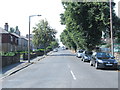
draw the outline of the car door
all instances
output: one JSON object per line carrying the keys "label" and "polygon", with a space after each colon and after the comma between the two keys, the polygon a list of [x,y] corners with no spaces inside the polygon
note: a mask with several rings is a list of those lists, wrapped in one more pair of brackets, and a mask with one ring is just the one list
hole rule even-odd
{"label": "car door", "polygon": [[93,61],[92,62],[94,66],[96,62],[96,57],[97,59],[96,55],[97,54],[93,55]]}

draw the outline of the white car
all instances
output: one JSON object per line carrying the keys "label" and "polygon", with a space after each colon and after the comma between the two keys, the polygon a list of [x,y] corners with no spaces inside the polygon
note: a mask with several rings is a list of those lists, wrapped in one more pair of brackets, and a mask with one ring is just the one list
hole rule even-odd
{"label": "white car", "polygon": [[57,52],[59,50],[57,49],[53,49],[54,52]]}
{"label": "white car", "polygon": [[77,50],[76,57],[81,58],[83,54],[83,51],[85,50]]}

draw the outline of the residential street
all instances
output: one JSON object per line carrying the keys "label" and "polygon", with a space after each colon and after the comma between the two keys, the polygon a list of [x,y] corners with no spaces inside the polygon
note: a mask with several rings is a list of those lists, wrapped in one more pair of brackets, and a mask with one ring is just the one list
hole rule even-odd
{"label": "residential street", "polygon": [[35,63],[22,70],[21,70],[14,74],[4,79],[3,78],[2,87],[5,88],[118,88],[118,72],[115,70],[97,70],[93,67],[90,66],[89,63],[85,62],[82,62],[79,57],[78,59],[75,55],[75,54],[68,50],[61,50],[61,49],[57,51],[59,52],[53,52],[53,53],[42,60]]}

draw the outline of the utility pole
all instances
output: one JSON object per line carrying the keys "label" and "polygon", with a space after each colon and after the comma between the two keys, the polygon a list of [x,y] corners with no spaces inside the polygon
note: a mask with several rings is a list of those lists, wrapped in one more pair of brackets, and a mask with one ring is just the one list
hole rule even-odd
{"label": "utility pole", "polygon": [[114,45],[113,36],[113,32],[112,19],[112,4],[111,6],[112,1],[111,0],[109,1],[110,5],[110,26],[111,38],[111,53],[114,57]]}

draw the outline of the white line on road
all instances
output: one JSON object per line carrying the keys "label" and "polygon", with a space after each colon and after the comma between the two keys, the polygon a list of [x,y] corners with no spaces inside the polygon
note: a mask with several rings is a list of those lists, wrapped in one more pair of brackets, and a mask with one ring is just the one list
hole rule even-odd
{"label": "white line on road", "polygon": [[69,64],[67,65],[70,70],[72,76],[75,81],[76,79],[76,78],[73,72],[70,68],[70,65]]}
{"label": "white line on road", "polygon": [[73,70],[70,71],[72,75],[74,80],[76,80],[76,78],[73,72],[71,71]]}

